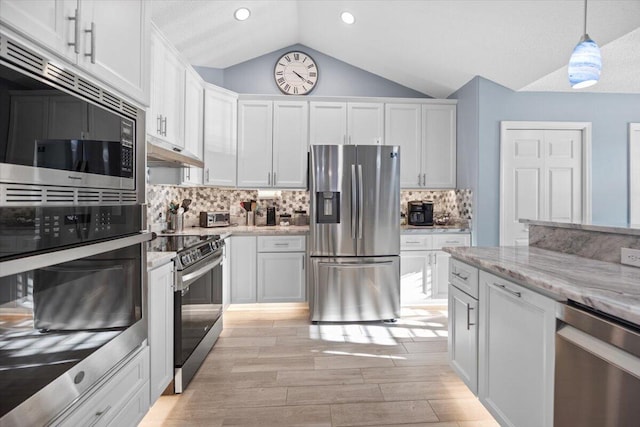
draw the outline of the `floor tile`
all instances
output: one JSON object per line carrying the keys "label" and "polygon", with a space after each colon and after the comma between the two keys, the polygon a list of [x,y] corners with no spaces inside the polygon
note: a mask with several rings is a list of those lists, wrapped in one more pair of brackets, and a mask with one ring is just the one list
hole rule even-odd
{"label": "floor tile", "polygon": [[292,327],[281,327],[277,328],[240,328],[232,329],[232,332],[228,336],[235,337],[268,337],[291,336],[296,336],[298,332],[298,328]]}
{"label": "floor tile", "polygon": [[325,370],[282,371],[277,372],[276,384],[280,386],[301,386],[324,385],[364,384],[360,369],[339,369],[333,370],[327,369]]}
{"label": "floor tile", "polygon": [[293,358],[267,358],[245,359],[239,360],[235,362],[231,372],[254,372],[269,371],[292,370],[299,370],[314,369],[315,365],[315,357]]}
{"label": "floor tile", "polygon": [[440,381],[394,383],[380,384],[379,385],[386,401],[391,401],[399,400],[448,399],[467,399],[476,397],[473,394],[461,380]]}
{"label": "floor tile", "polygon": [[331,413],[329,405],[312,405],[310,406],[289,406],[258,408],[237,408],[227,409],[224,418],[223,426],[251,426],[270,427],[289,426],[312,427],[320,427],[331,426]]}
{"label": "floor tile", "polygon": [[287,393],[287,399],[286,401],[288,405],[321,404],[356,402],[379,402],[383,400],[383,396],[377,384],[358,384],[354,385],[333,385],[319,386],[289,387]]}
{"label": "floor tile", "polygon": [[396,426],[407,423],[420,423],[435,422],[439,421],[432,409],[427,401],[407,401],[403,402],[387,402],[344,404],[339,404],[331,405],[331,409],[332,421],[334,426],[358,426],[381,425],[387,424]]}
{"label": "floor tile", "polygon": [[186,406],[186,410],[193,410],[205,408],[252,407],[261,406],[280,406],[286,403],[287,387],[252,388],[212,387],[209,391],[203,390],[192,398]]}
{"label": "floor tile", "polygon": [[416,342],[406,342],[402,344],[406,349],[408,353],[430,353],[447,352],[447,341],[445,338],[444,340]]}
{"label": "floor tile", "polygon": [[338,356],[314,357],[315,369],[339,369],[358,368],[394,366],[394,362],[389,358],[392,356],[385,356],[387,355],[370,357],[362,356],[340,355]]}
{"label": "floor tile", "polygon": [[237,388],[254,388],[278,386],[277,379],[278,371],[266,372],[231,372],[224,370],[210,370],[203,366],[191,382],[190,386],[210,388],[223,386]]}
{"label": "floor tile", "polygon": [[430,381],[436,379],[459,380],[458,376],[453,371],[450,367],[441,365],[425,365],[423,366],[416,366],[384,368],[369,368],[361,369],[362,377],[366,383],[376,383],[380,384],[385,383]]}
{"label": "floor tile", "polygon": [[277,337],[265,336],[267,337],[244,337],[236,338],[232,337],[224,338],[219,338],[215,345],[215,346],[219,348],[232,347],[245,347],[268,346],[272,346],[276,344]]}
{"label": "floor tile", "polygon": [[415,353],[395,355],[393,359],[395,366],[410,366],[433,365],[448,365],[448,356],[446,352],[441,353]]}
{"label": "floor tile", "polygon": [[464,421],[487,420],[492,420],[491,415],[475,397],[472,397],[467,399],[456,399],[434,400],[429,400],[429,403],[441,421]]}

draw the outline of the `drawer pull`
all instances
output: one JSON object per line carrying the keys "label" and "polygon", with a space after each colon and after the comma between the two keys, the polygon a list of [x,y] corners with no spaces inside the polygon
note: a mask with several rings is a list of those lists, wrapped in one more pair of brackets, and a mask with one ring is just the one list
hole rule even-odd
{"label": "drawer pull", "polygon": [[519,298],[521,297],[521,292],[514,291],[508,288],[504,285],[496,283],[494,283],[494,285],[511,294]]}
{"label": "drawer pull", "polygon": [[97,425],[100,420],[111,408],[111,406],[107,406],[106,408],[102,410],[95,413],[95,417],[96,417],[91,424],[91,426],[93,426]]}
{"label": "drawer pull", "polygon": [[470,277],[462,275],[461,273],[453,271],[452,274],[453,275],[465,281]]}
{"label": "drawer pull", "polygon": [[444,242],[447,244],[454,244],[461,243],[460,241],[454,240],[448,240]]}
{"label": "drawer pull", "polygon": [[411,244],[419,244],[423,242],[419,241],[407,241],[404,243]]}
{"label": "drawer pull", "polygon": [[285,247],[285,246],[289,246],[289,243],[274,243],[274,246]]}

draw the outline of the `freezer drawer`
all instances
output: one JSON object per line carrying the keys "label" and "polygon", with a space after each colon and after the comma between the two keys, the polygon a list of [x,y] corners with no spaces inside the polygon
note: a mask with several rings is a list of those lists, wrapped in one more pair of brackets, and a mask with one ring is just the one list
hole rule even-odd
{"label": "freezer drawer", "polygon": [[312,321],[370,321],[392,319],[400,317],[400,260],[398,256],[393,257],[333,258],[311,258],[311,276],[312,292],[310,304]]}

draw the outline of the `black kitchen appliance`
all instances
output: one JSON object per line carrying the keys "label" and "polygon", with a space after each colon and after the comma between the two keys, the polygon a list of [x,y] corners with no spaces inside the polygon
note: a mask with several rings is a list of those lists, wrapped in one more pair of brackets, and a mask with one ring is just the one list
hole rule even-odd
{"label": "black kitchen appliance", "polygon": [[433,202],[429,201],[409,201],[407,210],[408,216],[408,224],[416,226],[433,226]]}
{"label": "black kitchen appliance", "polygon": [[275,207],[269,207],[267,208],[267,212],[266,225],[269,226],[275,226],[276,224],[276,216]]}

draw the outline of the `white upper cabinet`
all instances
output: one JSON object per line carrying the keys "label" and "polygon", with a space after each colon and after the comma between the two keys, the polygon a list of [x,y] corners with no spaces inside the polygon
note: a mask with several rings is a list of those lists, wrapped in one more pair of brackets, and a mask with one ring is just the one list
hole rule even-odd
{"label": "white upper cabinet", "polygon": [[149,3],[143,0],[0,0],[0,18],[6,25],[15,29],[29,39],[46,48],[96,77],[122,93],[145,105],[149,104],[147,53],[150,12]]}
{"label": "white upper cabinet", "polygon": [[181,62],[177,54],[154,26],[151,33],[151,98],[150,113],[147,117],[147,133],[154,138],[173,145],[178,152],[184,150],[184,101],[185,79],[185,67]]}
{"label": "white upper cabinet", "polygon": [[205,165],[204,176],[204,184],[213,186],[232,187],[236,186],[236,167],[237,153],[236,149],[237,133],[237,95],[229,91],[210,85],[205,85],[204,118],[204,161]]}
{"label": "white upper cabinet", "polygon": [[417,188],[422,187],[422,162],[421,158],[422,150],[422,141],[421,108],[420,104],[385,104],[385,145],[396,145],[400,146],[400,153],[401,169],[400,182],[401,188]]}
{"label": "white upper cabinet", "polygon": [[448,104],[433,104],[431,105],[422,105],[422,133],[423,137],[422,172],[424,176],[423,181],[424,185],[429,188],[456,188],[456,106]]}
{"label": "white upper cabinet", "polygon": [[365,145],[383,145],[384,129],[384,108],[383,104],[377,103],[347,103],[347,110],[348,132],[347,141],[350,144]]}
{"label": "white upper cabinet", "polygon": [[323,145],[327,144],[336,145],[347,144],[347,104],[340,102],[309,102],[310,113],[309,124],[310,129],[309,142],[310,145]]}
{"label": "white upper cabinet", "polygon": [[385,145],[399,145],[401,149],[401,188],[455,188],[456,184],[456,106],[452,104],[385,104]]}
{"label": "white upper cabinet", "polygon": [[239,101],[238,107],[238,187],[272,187],[273,124],[273,101]]}
{"label": "white upper cabinet", "polygon": [[306,188],[307,161],[308,103],[303,101],[240,101],[238,105],[238,186],[250,188]]}
{"label": "white upper cabinet", "polygon": [[187,68],[185,78],[185,97],[184,130],[184,143],[185,151],[190,155],[201,160],[203,159],[203,131],[204,95],[203,82],[195,70]]}
{"label": "white upper cabinet", "polygon": [[308,127],[308,103],[303,101],[275,101],[273,105],[273,178],[272,183],[274,187],[285,188],[306,188],[307,180]]}
{"label": "white upper cabinet", "polygon": [[368,145],[383,144],[384,130],[384,107],[382,103],[348,102],[310,102],[310,134],[309,143],[313,145],[330,144],[334,145],[347,144],[355,144]]}

